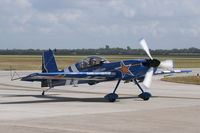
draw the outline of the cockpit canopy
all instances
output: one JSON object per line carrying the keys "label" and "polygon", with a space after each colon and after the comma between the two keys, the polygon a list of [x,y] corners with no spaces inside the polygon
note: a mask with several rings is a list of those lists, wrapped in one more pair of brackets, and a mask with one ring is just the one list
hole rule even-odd
{"label": "cockpit canopy", "polygon": [[91,67],[100,66],[104,63],[109,63],[109,61],[102,57],[98,56],[90,56],[85,58],[79,62],[81,70],[82,69],[91,68]]}

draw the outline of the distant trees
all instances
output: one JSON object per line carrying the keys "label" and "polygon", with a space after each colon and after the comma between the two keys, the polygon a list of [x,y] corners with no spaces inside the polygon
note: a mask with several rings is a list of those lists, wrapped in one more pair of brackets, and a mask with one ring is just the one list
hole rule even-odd
{"label": "distant trees", "polygon": [[105,49],[109,49],[110,48],[108,44],[107,46],[106,44]]}
{"label": "distant trees", "polygon": [[130,46],[127,46],[127,50],[131,50]]}
{"label": "distant trees", "polygon": [[42,54],[44,50],[36,49],[25,49],[27,50],[21,49],[0,49],[0,55],[41,55]]}
{"label": "distant trees", "polygon": [[[109,44],[104,47],[106,48],[90,49],[83,49],[85,48],[79,49],[55,49],[55,54],[60,55],[100,55],[98,54],[105,55],[120,55],[118,54],[127,55],[146,55],[146,54],[143,49],[131,49],[128,45],[125,49],[123,48],[110,48]],[[200,49],[192,47],[191,48],[185,49],[176,49],[166,50],[164,49],[150,50],[152,55],[200,55]],[[46,50],[34,49],[0,49],[0,55],[42,55],[43,51],[45,51]]]}

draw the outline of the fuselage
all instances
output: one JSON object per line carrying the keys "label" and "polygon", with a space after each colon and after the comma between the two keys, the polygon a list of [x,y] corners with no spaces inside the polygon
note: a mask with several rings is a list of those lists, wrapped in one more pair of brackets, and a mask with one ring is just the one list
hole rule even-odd
{"label": "fuselage", "polygon": [[[109,63],[107,63],[97,64],[90,67],[87,67],[83,69],[81,68],[81,64],[82,63],[78,62],[68,67],[61,71],[64,72],[113,72],[117,73],[115,78],[112,78],[99,81],[100,82],[110,81],[115,80],[120,78],[118,77],[122,77],[122,80],[128,80],[136,78],[137,79],[143,78],[145,74],[149,68],[143,65],[144,62],[146,62],[146,59],[140,59],[136,60],[126,60]],[[79,81],[79,83],[84,83],[87,81]]]}

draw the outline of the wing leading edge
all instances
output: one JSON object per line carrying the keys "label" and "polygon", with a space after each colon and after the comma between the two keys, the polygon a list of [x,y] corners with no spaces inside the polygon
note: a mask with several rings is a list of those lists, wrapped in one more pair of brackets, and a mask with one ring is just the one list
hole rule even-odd
{"label": "wing leading edge", "polygon": [[174,73],[188,73],[193,71],[191,70],[157,70],[154,72],[154,75],[169,74]]}

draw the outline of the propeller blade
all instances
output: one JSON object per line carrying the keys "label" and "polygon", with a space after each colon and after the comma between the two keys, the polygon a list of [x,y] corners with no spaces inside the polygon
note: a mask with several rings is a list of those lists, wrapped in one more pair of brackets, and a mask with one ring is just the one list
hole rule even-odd
{"label": "propeller blade", "polygon": [[144,38],[140,40],[140,44],[149,57],[151,60],[153,59],[151,55],[147,44]]}
{"label": "propeller blade", "polygon": [[174,66],[173,60],[165,60],[167,61],[162,61],[159,66],[165,68],[172,69]]}
{"label": "propeller blade", "polygon": [[144,81],[143,82],[144,85],[146,89],[149,89],[152,81],[153,72],[153,68],[152,67],[150,68],[149,69],[146,74],[145,77]]}

